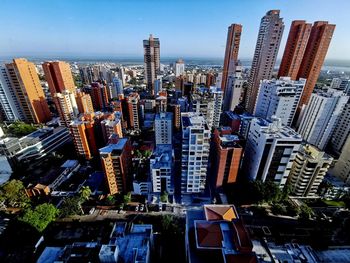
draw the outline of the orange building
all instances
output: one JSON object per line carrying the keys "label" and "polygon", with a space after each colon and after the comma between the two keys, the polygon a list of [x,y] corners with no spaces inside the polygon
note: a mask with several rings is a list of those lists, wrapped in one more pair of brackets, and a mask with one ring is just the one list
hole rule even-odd
{"label": "orange building", "polygon": [[50,92],[53,97],[55,93],[61,93],[65,90],[69,90],[69,91],[74,93],[75,91],[75,86],[71,70],[69,63],[68,63],[61,61],[56,61],[52,62],[44,62],[42,66],[45,74],[45,77],[48,83]]}
{"label": "orange building", "polygon": [[283,77],[289,77],[293,80],[297,80],[298,74],[303,58],[306,48],[311,31],[312,25],[311,23],[307,23],[303,20],[297,20],[292,22],[289,33],[284,52],[278,74],[278,78]]}
{"label": "orange building", "polygon": [[300,68],[298,74],[298,78],[303,78],[307,79],[301,99],[300,99],[298,108],[300,113],[300,111],[303,105],[307,105],[316,84],[328,50],[331,41],[336,25],[330,24],[326,21],[317,21],[313,25]]}
{"label": "orange building", "polygon": [[129,179],[129,170],[131,163],[131,147],[130,142],[127,138],[123,138],[118,140],[115,144],[110,144],[104,147],[99,150],[102,166],[107,182],[110,194],[113,195],[119,193],[125,193],[127,190],[127,186]]}
{"label": "orange building", "polygon": [[225,54],[223,70],[221,87],[224,92],[227,85],[228,79],[228,78],[235,70],[235,66],[237,62],[241,36],[242,30],[242,25],[238,24],[233,24],[228,27],[228,29],[227,40]]}
{"label": "orange building", "polygon": [[108,106],[109,98],[107,90],[107,87],[103,84],[96,82],[95,82],[91,84],[91,93],[90,93],[92,101],[93,106],[95,110],[102,110],[106,108]]}
{"label": "orange building", "polygon": [[173,106],[174,121],[174,125],[175,129],[179,130],[181,125],[181,105],[179,104],[177,104]]}
{"label": "orange building", "polygon": [[6,64],[8,71],[11,84],[21,108],[26,121],[32,123],[45,123],[51,119],[51,114],[38,76],[35,65],[22,58],[17,59],[13,59],[13,63]]}
{"label": "orange building", "polygon": [[79,113],[85,114],[88,113],[93,113],[94,111],[93,105],[92,102],[91,97],[90,95],[83,92],[77,92],[76,95],[76,101]]}
{"label": "orange building", "polygon": [[130,129],[134,129],[136,130],[140,129],[141,125],[140,127],[139,104],[140,97],[138,93],[130,93],[128,97],[125,99],[127,99],[128,117],[128,126]]}
{"label": "orange building", "polygon": [[242,155],[242,148],[239,144],[239,140],[238,136],[232,134],[231,128],[227,127],[222,127],[214,130],[214,136],[214,157],[214,165],[215,183],[214,181],[215,188],[221,188],[223,185],[236,182],[237,177]]}
{"label": "orange building", "polygon": [[70,130],[76,150],[77,154],[82,157],[89,160],[90,159],[98,154],[98,152],[95,135],[94,130],[94,120],[88,121],[75,120],[70,123]]}

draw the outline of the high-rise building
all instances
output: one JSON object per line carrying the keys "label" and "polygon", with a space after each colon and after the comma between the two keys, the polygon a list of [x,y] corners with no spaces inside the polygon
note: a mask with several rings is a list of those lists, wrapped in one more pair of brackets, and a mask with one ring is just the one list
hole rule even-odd
{"label": "high-rise building", "polygon": [[91,97],[90,94],[87,94],[83,92],[77,92],[76,95],[76,100],[79,112],[80,113],[84,114],[89,113],[93,113],[94,111],[94,110]]}
{"label": "high-rise building", "polygon": [[193,112],[201,113],[204,117],[207,122],[210,129],[213,127],[219,127],[220,118],[222,110],[223,96],[223,91],[219,88],[215,87],[211,87],[210,89],[205,88],[201,88],[197,89],[196,93],[191,95],[191,107]]}
{"label": "high-rise building", "polygon": [[[161,95],[157,97],[155,101],[156,101],[156,109],[157,113],[164,112],[168,111],[167,110],[167,96],[165,96]],[[165,93],[164,95],[166,95]]]}
{"label": "high-rise building", "polygon": [[331,83],[330,88],[339,90],[343,90],[348,95],[350,95],[348,92],[349,92],[350,86],[350,79],[344,78],[333,78]]}
{"label": "high-rise building", "polygon": [[278,77],[289,77],[293,80],[298,80],[298,75],[299,69],[301,65],[311,31],[312,23],[307,23],[303,20],[296,20],[292,22],[283,55],[281,63],[279,68]]}
{"label": "high-rise building", "polygon": [[138,93],[132,93],[125,99],[127,99],[128,117],[128,127],[135,130],[139,130],[141,128],[140,119],[140,114],[139,103],[140,97]]}
{"label": "high-rise building", "polygon": [[17,99],[15,91],[12,88],[8,73],[6,67],[4,67],[0,66],[0,109],[2,114],[3,119],[8,121],[25,120],[25,116],[24,116],[20,107],[20,105]]}
{"label": "high-rise building", "polygon": [[188,112],[186,113],[181,113],[182,127],[182,156],[181,163],[182,161],[181,182],[181,194],[191,194],[200,193],[205,190],[209,155],[210,139],[210,130],[204,117],[198,113]]}
{"label": "high-rise building", "polygon": [[309,101],[320,73],[324,61],[335,29],[335,24],[329,24],[325,21],[317,21],[313,25],[303,58],[300,67],[298,74],[298,78],[303,78],[307,79],[302,96],[299,103],[298,110],[302,110],[303,105],[307,105]]}
{"label": "high-rise building", "polygon": [[114,134],[118,136],[118,138],[122,138],[123,136],[121,121],[121,119],[117,117],[112,118],[114,119],[106,119],[101,121],[101,126],[103,139],[105,144],[107,144],[109,141],[110,137]]}
{"label": "high-rise building", "polygon": [[231,24],[228,28],[227,40],[226,45],[224,62],[223,69],[221,87],[225,94],[228,82],[228,78],[235,73],[235,68],[238,61],[238,55],[240,43],[242,29],[242,25],[238,24]]}
{"label": "high-rise building", "polygon": [[307,142],[317,147],[323,151],[329,141],[344,108],[350,97],[344,95],[342,91],[338,91],[330,89],[326,92],[313,93],[307,106],[301,117],[301,121],[298,127],[298,131],[303,137]]}
{"label": "high-rise building", "polygon": [[150,169],[152,184],[153,192],[156,193],[161,194],[165,192],[169,194],[174,194],[174,185],[173,170],[174,156],[172,146],[168,144],[157,145],[157,146],[150,159]]}
{"label": "high-rise building", "polygon": [[282,77],[278,80],[262,80],[260,84],[258,95],[254,112],[255,116],[263,118],[271,121],[272,116],[275,116],[281,119],[282,125],[287,126],[291,126],[297,107],[299,101],[306,81],[305,79],[301,79],[298,81],[293,81],[288,77]]}
{"label": "high-rise building", "polygon": [[282,189],[286,183],[293,161],[302,141],[302,137],[289,127],[281,125],[281,120],[277,118],[272,118],[272,123],[263,119],[254,118],[251,123],[245,150],[243,164],[243,173],[249,178],[255,180],[268,181],[272,181],[279,185]]}
{"label": "high-rise building", "polygon": [[340,156],[334,167],[330,170],[330,174],[334,175],[342,180],[346,183],[350,185],[350,136],[349,136],[346,141],[343,148]]}
{"label": "high-rise building", "polygon": [[241,159],[243,151],[242,147],[239,144],[239,138],[237,135],[233,135],[230,127],[220,127],[214,131],[212,156],[214,161],[212,165],[215,177],[214,188],[220,188],[227,184],[234,183],[236,182]]}
{"label": "high-rise building", "polygon": [[60,93],[55,93],[54,96],[54,101],[62,123],[66,126],[68,127],[70,123],[79,113],[79,112],[74,93],[68,90],[64,90]]}
{"label": "high-rise building", "polygon": [[240,105],[242,103],[244,94],[243,90],[246,84],[246,80],[242,77],[242,68],[241,63],[237,62],[234,73],[229,75],[228,78],[225,90],[224,101],[224,110],[229,111],[229,110],[234,111],[236,107]]}
{"label": "high-rise building", "polygon": [[162,76],[160,75],[159,74],[154,82],[154,94],[155,96],[159,94],[162,90]]}
{"label": "high-rise building", "polygon": [[288,184],[290,185],[293,195],[300,197],[308,197],[315,196],[319,186],[327,172],[334,158],[319,150],[315,147],[310,145],[306,145],[301,147],[296,155],[295,159],[292,166],[288,179]]}
{"label": "high-rise building", "polygon": [[175,66],[175,76],[178,77],[184,74],[185,72],[185,65],[183,60],[181,59],[180,59],[176,61]]}
{"label": "high-rise building", "polygon": [[97,155],[97,145],[94,130],[94,122],[92,121],[87,121],[75,120],[71,122],[69,126],[70,130],[72,136],[76,151],[79,156],[88,160]]}
{"label": "high-rise building", "polygon": [[249,113],[253,113],[256,101],[259,85],[261,80],[266,79],[271,79],[279,48],[284,28],[284,24],[280,15],[280,10],[270,10],[261,20],[257,41],[254,55],[249,77],[246,96],[245,100],[246,108]]}
{"label": "high-rise building", "polygon": [[345,144],[348,137],[350,137],[350,99],[345,105],[339,117],[336,125],[336,129],[334,129],[334,131],[331,137],[330,144],[332,149],[336,154],[340,155],[343,149]]}
{"label": "high-rise building", "polygon": [[121,79],[114,77],[112,81],[113,81],[112,91],[111,94],[112,98],[117,98],[120,96],[118,95],[123,95],[123,83]]}
{"label": "high-rise building", "polygon": [[180,129],[181,123],[181,108],[180,104],[177,104],[173,106],[174,125],[174,127],[176,130]]}
{"label": "high-rise building", "polygon": [[151,34],[148,40],[143,40],[144,53],[145,73],[145,78],[148,88],[151,89],[153,96],[154,94],[154,87],[153,87],[156,77],[160,72],[160,42],[158,38],[154,38]]}
{"label": "high-rise building", "polygon": [[61,61],[56,61],[52,62],[44,62],[42,65],[46,80],[47,80],[49,87],[50,93],[53,98],[55,93],[61,93],[65,90],[67,90],[74,93],[75,91],[75,85],[69,63],[68,63]]}
{"label": "high-rise building", "polygon": [[171,145],[172,143],[172,138],[173,114],[168,112],[161,112],[157,114],[156,114],[154,123],[155,129],[155,135],[156,145],[164,144],[168,144]]}
{"label": "high-rise building", "polygon": [[93,82],[92,84],[91,82],[91,87],[90,94],[93,105],[93,108],[96,110],[102,110],[106,108],[108,106],[109,98],[107,90],[107,88],[105,85],[98,82]]}
{"label": "high-rise building", "polygon": [[102,166],[107,182],[110,194],[113,195],[119,193],[125,193],[127,189],[129,171],[131,163],[131,146],[129,140],[125,138],[120,138],[116,143],[107,145],[106,147],[99,149]]}
{"label": "high-rise building", "polygon": [[12,89],[15,91],[16,97],[25,118],[25,121],[32,123],[44,123],[50,120],[51,116],[47,102],[34,64],[22,58],[13,59],[13,63],[6,64],[6,66]]}

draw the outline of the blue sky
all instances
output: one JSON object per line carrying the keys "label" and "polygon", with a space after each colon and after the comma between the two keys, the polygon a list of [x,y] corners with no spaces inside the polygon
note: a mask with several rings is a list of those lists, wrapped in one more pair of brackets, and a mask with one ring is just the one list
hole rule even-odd
{"label": "blue sky", "polygon": [[211,57],[218,58],[223,57],[226,41],[227,27],[232,23],[241,23],[243,27],[241,46],[239,55],[241,59],[252,58],[261,17],[270,9],[280,9],[285,23],[284,35],[279,54],[281,57],[292,20],[303,19],[312,22],[319,20],[327,20],[337,25],[333,39],[327,57],[331,59],[350,59],[350,0],[344,0],[204,0],[101,0],[0,0],[0,7],[0,56],[67,56],[142,57],[142,41],[151,33],[160,38],[161,44],[161,56],[168,57]]}

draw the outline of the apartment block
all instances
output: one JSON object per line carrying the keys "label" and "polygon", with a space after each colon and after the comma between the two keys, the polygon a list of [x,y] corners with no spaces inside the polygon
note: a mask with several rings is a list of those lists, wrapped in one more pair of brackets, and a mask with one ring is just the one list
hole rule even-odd
{"label": "apartment block", "polygon": [[155,138],[156,144],[157,146],[161,144],[167,144],[171,145],[172,144],[173,128],[172,129],[173,123],[173,114],[168,112],[163,112],[156,114],[154,123],[155,129]]}

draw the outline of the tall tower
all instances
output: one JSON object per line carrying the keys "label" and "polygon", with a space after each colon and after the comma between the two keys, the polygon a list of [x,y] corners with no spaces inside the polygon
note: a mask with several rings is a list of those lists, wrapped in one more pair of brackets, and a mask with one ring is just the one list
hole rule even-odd
{"label": "tall tower", "polygon": [[301,98],[298,107],[300,112],[303,105],[307,105],[313,90],[318,78],[328,50],[335,28],[335,24],[330,24],[326,21],[317,21],[313,25],[308,42],[300,68],[298,74],[298,78],[303,78],[307,79],[307,81]]}
{"label": "tall tower", "polygon": [[280,10],[270,10],[261,20],[255,51],[249,78],[248,83],[247,91],[246,95],[245,106],[248,112],[253,113],[257,96],[259,85],[261,80],[266,79],[271,79],[278,52],[284,28],[284,24],[280,15]]}
{"label": "tall tower", "polygon": [[55,93],[61,93],[65,90],[68,90],[72,92],[75,92],[75,86],[70,67],[69,63],[68,63],[61,61],[56,61],[52,62],[44,62],[42,65],[45,75],[45,77],[48,83],[50,92],[52,96],[53,97]]}
{"label": "tall tower", "polygon": [[51,116],[47,102],[34,64],[22,58],[17,58],[19,59],[14,59],[12,63],[6,64],[6,66],[13,90],[15,91],[16,97],[19,103],[23,113],[26,121],[32,123],[44,123],[50,120]]}
{"label": "tall tower", "polygon": [[92,100],[90,94],[87,94],[83,92],[77,92],[76,95],[76,100],[79,113],[84,113],[82,114],[89,113],[93,113],[94,111]]}
{"label": "tall tower", "polygon": [[298,74],[299,69],[303,59],[304,54],[311,31],[312,23],[307,23],[303,20],[297,20],[292,22],[284,52],[278,74],[278,77],[289,77],[293,80],[297,80]]}
{"label": "tall tower", "polygon": [[157,74],[159,74],[160,70],[160,43],[158,38],[153,38],[153,35],[151,34],[148,40],[143,40],[144,54],[145,74],[145,78],[148,88],[151,89],[153,95],[154,93],[154,82],[156,78]]}
{"label": "tall tower", "polygon": [[227,40],[225,54],[223,70],[221,86],[222,90],[225,91],[227,84],[229,76],[235,73],[235,67],[238,60],[238,55],[240,43],[241,34],[242,30],[242,25],[238,24],[231,24],[228,28]]}
{"label": "tall tower", "polygon": [[172,144],[172,128],[173,124],[172,122],[173,114],[168,112],[161,112],[157,114],[156,114],[154,123],[155,129],[155,134],[156,144],[157,146],[161,144]]}

